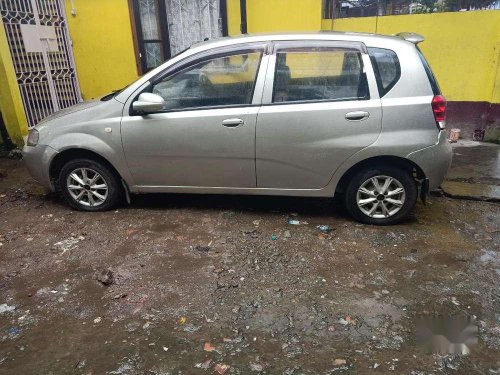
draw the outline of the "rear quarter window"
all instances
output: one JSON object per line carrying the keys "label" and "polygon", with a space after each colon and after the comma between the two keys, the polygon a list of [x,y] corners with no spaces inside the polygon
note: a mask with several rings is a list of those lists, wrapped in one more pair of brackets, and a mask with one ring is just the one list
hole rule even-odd
{"label": "rear quarter window", "polygon": [[396,53],[391,50],[379,48],[368,48],[368,51],[374,70],[380,97],[382,97],[390,91],[398,81],[401,75],[401,70],[399,60]]}
{"label": "rear quarter window", "polygon": [[437,81],[434,74],[431,69],[430,65],[429,64],[425,58],[421,50],[417,47],[417,50],[421,61],[423,65],[425,70],[434,95],[441,95],[441,91]]}

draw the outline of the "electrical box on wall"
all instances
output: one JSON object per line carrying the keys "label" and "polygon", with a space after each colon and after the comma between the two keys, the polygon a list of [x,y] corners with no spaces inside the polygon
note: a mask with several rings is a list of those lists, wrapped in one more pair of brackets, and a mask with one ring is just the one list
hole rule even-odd
{"label": "electrical box on wall", "polygon": [[54,26],[47,26],[37,25],[21,24],[20,27],[24,45],[26,52],[43,52],[44,50],[47,52],[58,52],[59,50],[57,38],[56,31]]}

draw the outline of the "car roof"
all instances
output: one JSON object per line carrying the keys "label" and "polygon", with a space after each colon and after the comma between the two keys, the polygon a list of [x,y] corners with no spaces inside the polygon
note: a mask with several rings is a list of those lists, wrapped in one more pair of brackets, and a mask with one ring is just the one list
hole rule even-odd
{"label": "car roof", "polygon": [[409,43],[401,37],[394,35],[385,35],[369,33],[351,32],[327,31],[321,31],[317,32],[283,33],[275,33],[249,34],[218,38],[194,44],[190,48],[204,48],[208,49],[212,47],[218,47],[226,45],[239,44],[255,42],[278,41],[303,40],[315,40],[319,41],[324,40],[331,40],[363,42],[368,45],[373,43],[378,45],[382,42],[390,44],[404,44]]}

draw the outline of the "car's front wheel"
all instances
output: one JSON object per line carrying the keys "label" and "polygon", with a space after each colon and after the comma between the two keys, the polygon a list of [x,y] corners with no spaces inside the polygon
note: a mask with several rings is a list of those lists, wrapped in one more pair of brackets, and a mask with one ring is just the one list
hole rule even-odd
{"label": "car's front wheel", "polygon": [[58,182],[61,193],[70,206],[79,210],[90,211],[103,211],[108,210],[116,206],[122,198],[122,189],[119,179],[108,166],[96,161],[88,159],[76,159],[68,162],[64,165],[60,173]]}
{"label": "car's front wheel", "polygon": [[359,172],[351,179],[347,187],[345,197],[345,201],[347,209],[353,218],[363,223],[379,225],[388,225],[395,224],[406,218],[414,206],[418,195],[416,183],[411,174],[402,169],[391,167],[377,167],[371,170],[366,169]]}

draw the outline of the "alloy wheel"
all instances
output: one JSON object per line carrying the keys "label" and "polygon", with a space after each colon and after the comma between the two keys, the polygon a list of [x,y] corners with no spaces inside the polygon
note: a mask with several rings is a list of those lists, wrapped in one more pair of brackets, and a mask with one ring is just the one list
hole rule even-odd
{"label": "alloy wheel", "polygon": [[379,175],[370,178],[363,183],[359,188],[357,192],[356,201],[359,209],[366,215],[373,218],[387,218],[393,216],[400,211],[404,204],[405,200],[405,190],[400,182],[396,179],[392,177],[383,175]]}
{"label": "alloy wheel", "polygon": [[66,183],[67,188],[72,198],[78,203],[84,206],[94,207],[102,205],[106,200],[108,196],[108,186],[104,178],[95,170],[88,168],[77,168],[68,175]]}

